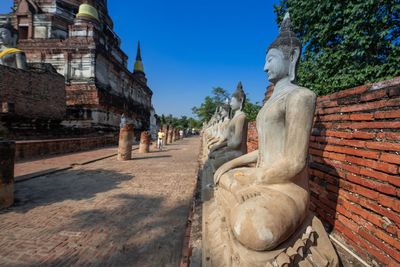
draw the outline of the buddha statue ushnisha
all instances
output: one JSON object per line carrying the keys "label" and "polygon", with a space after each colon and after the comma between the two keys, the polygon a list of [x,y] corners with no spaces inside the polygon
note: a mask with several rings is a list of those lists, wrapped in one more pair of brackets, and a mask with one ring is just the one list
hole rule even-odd
{"label": "buddha statue ushnisha", "polygon": [[[316,96],[311,90],[295,85],[296,68],[301,52],[301,43],[292,30],[290,16],[286,14],[282,23],[279,35],[267,50],[265,69],[270,82],[274,83],[275,87],[273,94],[257,115],[258,150],[232,160],[222,165],[215,173],[214,180],[216,186],[215,193],[218,204],[226,218],[226,222],[236,240],[245,247],[251,250],[260,251],[272,250],[289,238],[302,224],[308,212],[309,197],[307,163],[308,146],[315,108]],[[247,167],[251,164],[257,164],[253,167]]]}
{"label": "buddha statue ushnisha", "polygon": [[4,65],[10,67],[26,70],[26,60],[24,52],[16,48],[17,38],[18,40],[18,35],[16,31],[8,21],[7,23],[0,25],[0,65]]}

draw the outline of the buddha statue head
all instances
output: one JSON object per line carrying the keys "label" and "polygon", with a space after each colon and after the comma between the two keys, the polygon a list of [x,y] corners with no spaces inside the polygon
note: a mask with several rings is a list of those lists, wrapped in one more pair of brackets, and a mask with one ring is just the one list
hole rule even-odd
{"label": "buddha statue head", "polygon": [[233,94],[230,102],[230,106],[232,110],[232,111],[241,110],[241,111],[243,110],[246,99],[246,96],[243,90],[243,87],[241,82],[239,82],[236,90]]}
{"label": "buddha statue head", "polygon": [[6,21],[8,22],[4,24],[0,24],[0,51],[5,50],[3,49],[11,48],[16,46],[18,34],[9,21]]}
{"label": "buddha statue head", "polygon": [[295,81],[296,75],[296,68],[300,57],[302,46],[300,41],[292,30],[292,26],[290,17],[289,13],[286,13],[283,20],[281,24],[280,31],[278,36],[271,45],[267,49],[266,63],[264,69],[266,73],[267,71],[269,81],[275,84],[282,79],[288,77],[291,82]]}

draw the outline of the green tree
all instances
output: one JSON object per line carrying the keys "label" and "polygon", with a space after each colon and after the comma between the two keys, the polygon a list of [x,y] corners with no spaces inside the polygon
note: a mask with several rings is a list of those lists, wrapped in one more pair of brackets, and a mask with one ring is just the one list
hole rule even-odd
{"label": "green tree", "polygon": [[228,97],[229,99],[229,95],[227,91],[220,87],[214,87],[212,91],[212,96],[206,96],[203,103],[198,107],[194,107],[192,108],[192,112],[199,118],[201,122],[207,121],[211,118],[215,111],[217,107],[223,104]]}
{"label": "green tree", "polygon": [[[203,103],[198,107],[193,107],[192,112],[199,118],[201,123],[204,122],[209,121],[215,111],[217,107],[225,103],[226,99],[229,99],[230,97],[227,91],[220,87],[215,87],[212,91],[212,96],[206,96]],[[258,102],[252,104],[249,99],[246,99],[245,105],[243,110],[246,114],[247,118],[251,121],[255,120],[258,113],[261,107]]]}
{"label": "green tree", "polygon": [[259,103],[258,102],[252,103],[251,104],[250,99],[246,99],[245,105],[244,106],[243,111],[246,115],[247,119],[250,121],[255,121],[259,111],[260,111],[261,107]]}
{"label": "green tree", "polygon": [[280,23],[286,10],[290,12],[294,30],[303,43],[303,53],[298,72],[298,83],[313,90],[318,94],[321,95],[363,84],[391,78],[400,75],[400,2],[391,0],[358,0],[336,1],[310,0],[281,0],[279,5],[274,7],[278,17],[277,22]]}

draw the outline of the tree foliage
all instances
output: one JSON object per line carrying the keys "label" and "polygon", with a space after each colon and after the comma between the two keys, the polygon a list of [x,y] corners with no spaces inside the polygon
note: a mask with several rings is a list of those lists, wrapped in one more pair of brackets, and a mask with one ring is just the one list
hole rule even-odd
{"label": "tree foliage", "polygon": [[279,25],[286,11],[290,12],[294,30],[303,43],[303,53],[298,72],[298,83],[313,90],[320,95],[325,94],[363,84],[391,78],[400,74],[400,1],[386,0],[358,0],[336,1],[308,0],[281,0],[279,5],[275,5],[275,11],[278,16]]}
{"label": "tree foliage", "polygon": [[161,125],[170,125],[174,127],[174,128],[183,129],[191,128],[199,129],[202,127],[202,123],[199,121],[193,118],[189,118],[186,116],[182,116],[179,118],[175,117],[170,114],[166,116],[162,114],[160,119]]}
{"label": "tree foliage", "polygon": [[[209,121],[218,106],[220,106],[225,103],[226,99],[230,99],[229,93],[224,89],[220,87],[215,87],[212,91],[212,96],[206,96],[202,104],[198,107],[193,107],[192,110],[195,115],[199,118],[201,122],[205,122]],[[251,103],[247,97],[243,110],[250,121],[255,120],[258,113],[261,107],[258,103]]]}

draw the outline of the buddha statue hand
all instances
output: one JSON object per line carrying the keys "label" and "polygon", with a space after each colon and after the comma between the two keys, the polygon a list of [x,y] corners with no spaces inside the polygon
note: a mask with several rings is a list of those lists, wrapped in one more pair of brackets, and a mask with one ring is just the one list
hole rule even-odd
{"label": "buddha statue hand", "polygon": [[217,185],[218,185],[219,181],[222,176],[223,175],[227,172],[233,168],[233,166],[231,166],[230,162],[228,162],[222,165],[222,166],[218,168],[214,175],[214,184]]}

